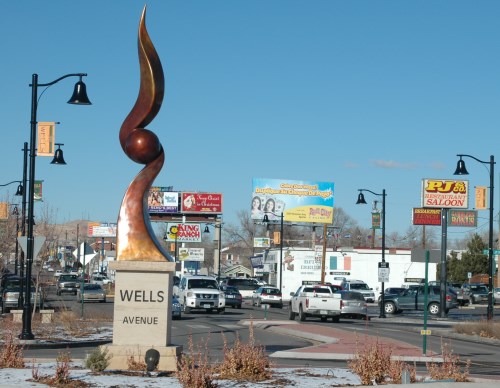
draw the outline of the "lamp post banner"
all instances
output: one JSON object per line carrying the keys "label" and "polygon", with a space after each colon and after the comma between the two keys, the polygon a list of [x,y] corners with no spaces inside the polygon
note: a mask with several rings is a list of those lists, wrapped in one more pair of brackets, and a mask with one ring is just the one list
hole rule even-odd
{"label": "lamp post banner", "polygon": [[8,212],[9,204],[6,202],[1,202],[0,205],[0,220],[8,220],[9,216],[9,210]]}
{"label": "lamp post banner", "polygon": [[422,179],[422,207],[431,208],[450,208],[467,209],[469,206],[468,202],[469,190],[468,181],[461,180]]}
{"label": "lamp post banner", "polygon": [[42,201],[43,199],[42,195],[43,181],[41,180],[35,180],[34,183],[34,190],[33,197],[34,201]]}
{"label": "lamp post banner", "polygon": [[55,150],[55,122],[38,122],[38,135],[37,137],[38,141],[37,152],[37,156],[54,156]]}
{"label": "lamp post banner", "polygon": [[290,222],[333,223],[334,191],[334,182],[299,181],[291,180],[273,179],[253,178],[253,185],[251,207],[251,219],[262,221],[264,215],[267,215],[269,220],[277,220],[283,214],[284,220]]}

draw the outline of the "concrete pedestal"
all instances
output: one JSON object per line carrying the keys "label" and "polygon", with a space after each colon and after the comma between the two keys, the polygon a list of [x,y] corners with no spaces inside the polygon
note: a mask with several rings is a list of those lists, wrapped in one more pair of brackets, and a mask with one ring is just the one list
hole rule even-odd
{"label": "concrete pedestal", "polygon": [[105,345],[111,358],[108,369],[128,369],[127,360],[132,356],[136,362],[144,362],[144,357],[147,350],[152,349],[158,350],[160,354],[158,370],[163,371],[176,371],[177,358],[181,353],[183,347],[171,345],[171,315],[172,283],[175,270],[175,262],[120,261],[109,263],[110,268],[116,271],[115,282],[114,314],[113,329],[113,345]]}

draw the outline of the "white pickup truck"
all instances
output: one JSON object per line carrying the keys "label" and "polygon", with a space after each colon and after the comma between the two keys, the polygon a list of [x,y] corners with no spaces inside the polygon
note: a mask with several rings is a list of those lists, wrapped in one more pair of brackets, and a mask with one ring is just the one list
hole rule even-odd
{"label": "white pickup truck", "polygon": [[293,321],[298,314],[300,321],[305,321],[307,317],[320,317],[322,322],[331,317],[333,322],[339,322],[341,311],[341,295],[334,293],[330,287],[326,285],[302,285],[295,293],[291,293],[291,299],[289,303],[289,319]]}

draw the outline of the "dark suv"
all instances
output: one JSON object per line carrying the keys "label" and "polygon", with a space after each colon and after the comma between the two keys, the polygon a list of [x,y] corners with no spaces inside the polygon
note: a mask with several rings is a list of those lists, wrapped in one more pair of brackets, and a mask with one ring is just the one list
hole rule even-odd
{"label": "dark suv", "polygon": [[[417,288],[410,288],[399,294],[394,294],[384,295],[384,311],[389,314],[396,313],[403,310],[423,310],[427,308],[428,312],[433,315],[437,315],[441,312],[440,299],[440,285],[428,285],[428,293],[427,304],[425,307],[424,302],[425,297],[424,292],[424,285],[421,285]],[[446,303],[445,310],[448,314],[449,309],[458,307],[457,294],[448,286],[446,294]]]}

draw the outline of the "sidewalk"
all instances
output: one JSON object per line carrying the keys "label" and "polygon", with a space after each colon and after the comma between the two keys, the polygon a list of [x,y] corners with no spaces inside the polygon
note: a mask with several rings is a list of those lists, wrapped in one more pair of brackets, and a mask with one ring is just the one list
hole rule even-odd
{"label": "sidewalk", "polygon": [[[363,332],[357,333],[357,332],[340,329],[333,326],[315,325],[287,320],[278,321],[258,320],[253,320],[253,325],[262,329],[305,339],[316,342],[317,344],[307,347],[275,352],[269,357],[279,358],[317,359],[326,360],[347,360],[352,358],[359,351],[363,349],[368,345],[377,342],[384,346],[385,349],[391,349],[393,358],[410,362],[441,362],[443,361],[440,355],[428,350],[424,356],[421,347],[414,346],[404,342],[392,339],[369,334]],[[243,321],[239,324],[249,325],[251,321]]]}

